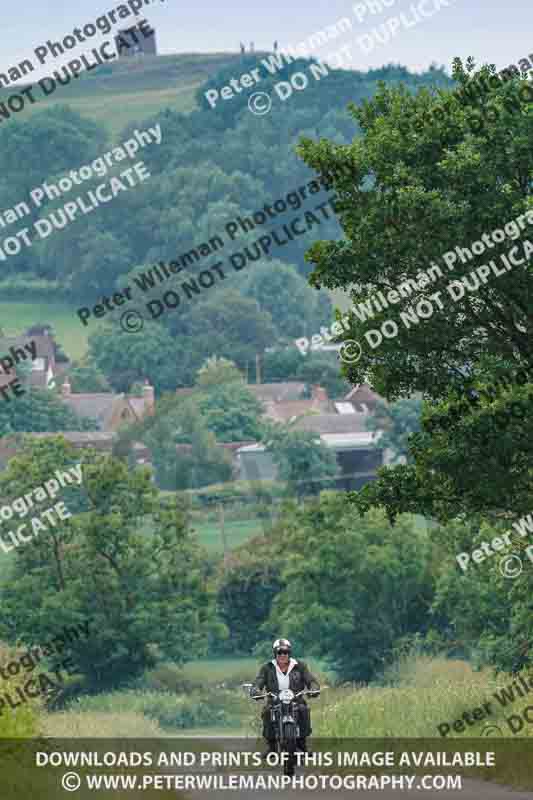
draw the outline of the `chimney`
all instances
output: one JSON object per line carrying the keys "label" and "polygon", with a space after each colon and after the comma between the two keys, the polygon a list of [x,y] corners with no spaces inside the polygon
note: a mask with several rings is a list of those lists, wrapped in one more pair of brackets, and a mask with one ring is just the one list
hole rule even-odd
{"label": "chimney", "polygon": [[61,389],[61,394],[63,397],[67,397],[71,395],[71,385],[68,380],[68,378],[66,378],[64,383],[62,384]]}
{"label": "chimney", "polygon": [[144,409],[146,414],[153,414],[155,406],[155,391],[153,385],[152,387],[147,379],[145,381],[143,388]]}

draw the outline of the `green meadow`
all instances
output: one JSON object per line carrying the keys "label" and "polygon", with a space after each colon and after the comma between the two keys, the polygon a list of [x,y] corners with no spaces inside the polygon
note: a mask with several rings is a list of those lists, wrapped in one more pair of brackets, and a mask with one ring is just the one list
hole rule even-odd
{"label": "green meadow", "polygon": [[77,309],[65,302],[29,301],[8,300],[0,303],[0,323],[5,335],[18,335],[31,325],[47,322],[53,325],[57,340],[61,344],[64,351],[71,359],[78,359],[83,356],[87,349],[88,334],[95,329],[94,325],[90,327],[84,327],[75,313]]}
{"label": "green meadow", "polygon": [[[18,114],[13,115],[15,119],[24,119],[29,115],[53,106],[68,105],[81,114],[105,126],[115,141],[125,126],[132,123],[138,123],[166,109],[187,113],[196,108],[195,93],[211,74],[234,62],[238,63],[240,56],[229,53],[213,53],[209,54],[176,54],[160,56],[135,56],[112,62],[86,74],[66,85],[58,85],[55,91],[45,98],[38,86],[34,93],[37,102],[28,105]],[[9,88],[0,90],[0,102],[4,101],[13,93]]]}

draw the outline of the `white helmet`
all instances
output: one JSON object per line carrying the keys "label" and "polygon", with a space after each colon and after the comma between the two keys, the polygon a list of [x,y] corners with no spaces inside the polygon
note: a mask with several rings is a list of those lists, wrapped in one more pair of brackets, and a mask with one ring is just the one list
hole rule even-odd
{"label": "white helmet", "polygon": [[279,649],[286,649],[290,652],[292,648],[291,642],[287,639],[281,638],[275,640],[272,646],[273,652],[275,656],[276,656]]}

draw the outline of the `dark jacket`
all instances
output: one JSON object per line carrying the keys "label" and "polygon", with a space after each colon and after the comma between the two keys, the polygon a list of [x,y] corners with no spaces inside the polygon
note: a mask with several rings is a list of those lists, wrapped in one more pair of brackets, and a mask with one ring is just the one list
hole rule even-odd
{"label": "dark jacket", "polygon": [[[289,686],[292,691],[296,693],[304,689],[320,689],[319,683],[309,670],[304,661],[298,661],[289,674]],[[265,690],[276,693],[279,691],[276,669],[272,662],[268,662],[261,667],[255,681],[251,692]],[[300,697],[297,702],[305,703],[305,697]],[[267,698],[270,704],[273,698]]]}

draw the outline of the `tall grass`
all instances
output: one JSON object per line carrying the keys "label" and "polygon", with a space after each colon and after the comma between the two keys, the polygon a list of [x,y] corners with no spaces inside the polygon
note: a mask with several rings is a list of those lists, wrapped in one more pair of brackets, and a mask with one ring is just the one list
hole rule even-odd
{"label": "tall grass", "polygon": [[41,722],[41,729],[43,734],[50,737],[67,739],[78,738],[107,738],[111,739],[120,737],[131,738],[162,738],[172,735],[163,730],[154,719],[150,719],[141,713],[122,710],[118,713],[114,711],[101,712],[97,711],[89,711],[75,706],[67,710],[43,715]]}
{"label": "tall grass", "polygon": [[[43,711],[44,703],[42,697],[29,698],[29,700],[13,709],[7,700],[0,713],[0,738],[4,739],[25,738],[36,736],[39,732],[39,714]],[[8,680],[0,679],[0,694],[9,695],[16,705],[20,700],[20,696],[15,691],[16,687],[21,687],[32,676],[23,670],[17,676],[10,676]],[[0,641],[0,665],[5,666],[22,654]]]}
{"label": "tall grass", "polygon": [[79,713],[88,712],[102,712],[118,716],[124,713],[138,713],[154,721],[163,728],[173,730],[212,725],[219,727],[239,725],[239,699],[232,691],[220,690],[201,690],[177,695],[171,692],[137,691],[128,690],[103,694],[93,697],[86,697],[78,700],[69,707]]}
{"label": "tall grass", "polygon": [[[502,675],[496,678],[491,670],[474,671],[465,661],[419,656],[405,657],[386,673],[383,686],[354,687],[346,686],[334,693],[333,702],[325,705],[315,717],[314,731],[317,736],[357,738],[382,737],[414,738],[442,737],[437,726],[442,723],[451,724],[461,718],[464,712],[470,712],[489,701],[491,713],[465,727],[464,732],[448,731],[445,739],[483,736],[484,727],[497,725],[503,738],[515,738],[506,721],[509,714],[518,715],[533,701],[533,695],[518,696],[511,706],[503,708],[493,696],[494,692],[510,685],[515,677]],[[520,737],[533,737],[533,727],[525,725],[520,732]]]}

